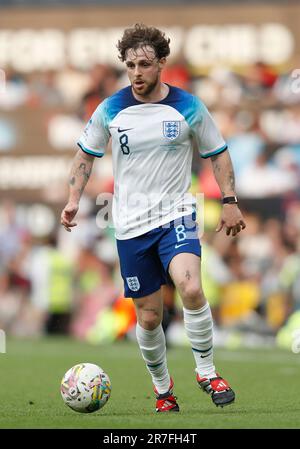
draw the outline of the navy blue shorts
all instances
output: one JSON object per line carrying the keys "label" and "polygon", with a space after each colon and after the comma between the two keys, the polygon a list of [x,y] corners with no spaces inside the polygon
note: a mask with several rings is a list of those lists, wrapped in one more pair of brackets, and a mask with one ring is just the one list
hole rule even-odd
{"label": "navy blue shorts", "polygon": [[191,253],[201,257],[201,248],[198,236],[198,226],[196,222],[196,215],[194,212],[192,215],[179,218],[166,225],[161,226],[150,231],[140,236],[134,238],[123,240],[117,240],[117,248],[119,253],[121,273],[124,283],[125,297],[130,298],[140,298],[151,294],[160,289],[161,285],[166,283],[168,274],[168,268],[171,261],[174,256],[180,253]]}

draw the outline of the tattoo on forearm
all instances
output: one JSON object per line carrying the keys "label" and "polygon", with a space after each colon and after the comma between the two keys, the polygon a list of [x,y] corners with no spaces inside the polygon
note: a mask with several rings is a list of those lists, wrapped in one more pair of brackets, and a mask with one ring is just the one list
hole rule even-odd
{"label": "tattoo on forearm", "polygon": [[81,180],[81,185],[79,189],[79,192],[83,193],[82,192],[86,184],[89,179],[91,171],[91,167],[86,167],[86,164],[84,163],[80,163],[79,167],[76,167],[72,174],[72,176],[69,183],[72,187],[73,186],[76,184],[76,180],[81,177],[83,177],[83,184]]}
{"label": "tattoo on forearm", "polygon": [[220,173],[221,172],[221,168],[219,164],[215,158],[213,161],[213,170],[215,174],[216,175]]}
{"label": "tattoo on forearm", "polygon": [[221,160],[219,154],[211,158],[212,162],[212,166],[215,177],[221,190],[222,196],[225,196],[229,191],[234,192],[235,190],[235,179],[231,161],[230,159],[224,160],[224,155]]}
{"label": "tattoo on forearm", "polygon": [[72,195],[77,201],[81,196],[90,177],[92,169],[93,163],[93,159],[87,160],[81,156],[77,155],[73,163],[70,176],[69,184],[72,189]]}
{"label": "tattoo on forearm", "polygon": [[81,163],[77,171],[78,173],[79,174],[83,176],[85,180],[85,182],[87,182],[90,176],[91,168],[90,170],[86,168],[86,164],[85,163]]}
{"label": "tattoo on forearm", "polygon": [[235,189],[235,180],[233,171],[231,170],[229,173],[229,181],[231,190],[234,191]]}

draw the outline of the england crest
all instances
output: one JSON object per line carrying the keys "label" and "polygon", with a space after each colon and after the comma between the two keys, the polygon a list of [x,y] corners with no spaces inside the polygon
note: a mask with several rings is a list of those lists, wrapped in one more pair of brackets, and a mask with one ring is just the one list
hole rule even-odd
{"label": "england crest", "polygon": [[135,277],[126,277],[126,279],[128,286],[131,291],[138,291],[140,288],[140,284],[137,276],[133,276]]}
{"label": "england crest", "polygon": [[179,136],[180,132],[180,121],[163,121],[163,134],[167,139],[172,140],[176,139]]}

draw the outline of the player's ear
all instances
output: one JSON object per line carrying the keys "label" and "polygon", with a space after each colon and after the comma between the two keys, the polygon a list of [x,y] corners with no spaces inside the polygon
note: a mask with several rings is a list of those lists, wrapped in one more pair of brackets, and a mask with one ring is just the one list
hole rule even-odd
{"label": "player's ear", "polygon": [[160,71],[165,67],[166,61],[166,57],[162,57],[159,61],[159,67]]}

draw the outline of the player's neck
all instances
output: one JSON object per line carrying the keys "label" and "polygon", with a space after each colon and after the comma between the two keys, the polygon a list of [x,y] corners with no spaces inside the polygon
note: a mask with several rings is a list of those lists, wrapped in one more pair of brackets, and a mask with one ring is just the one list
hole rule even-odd
{"label": "player's neck", "polygon": [[167,97],[170,89],[168,85],[164,83],[160,82],[159,82],[151,92],[147,95],[138,95],[132,88],[133,95],[137,100],[142,102],[149,103],[155,103],[161,101]]}

